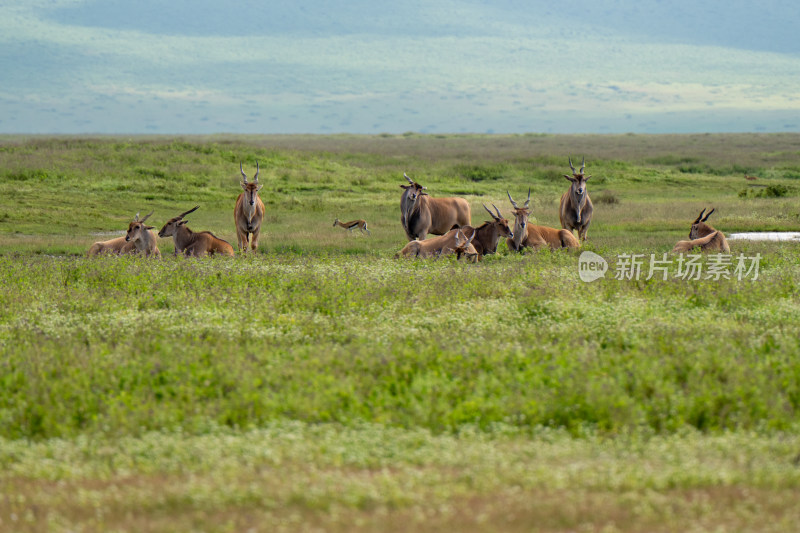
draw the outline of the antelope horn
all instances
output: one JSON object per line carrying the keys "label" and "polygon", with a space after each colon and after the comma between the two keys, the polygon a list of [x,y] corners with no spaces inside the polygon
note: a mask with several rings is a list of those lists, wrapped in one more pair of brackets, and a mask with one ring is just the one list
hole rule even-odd
{"label": "antelope horn", "polygon": [[489,213],[492,218],[496,220],[497,218],[494,213],[491,212],[485,205],[486,204],[482,204],[485,210]]}
{"label": "antelope horn", "polygon": [[497,218],[500,219],[502,219],[503,218],[499,211],[499,209],[493,204],[492,204],[497,214]]}
{"label": "antelope horn", "polygon": [[193,208],[179,215],[177,218],[181,219],[187,215],[199,208],[199,205],[198,205]]}
{"label": "antelope horn", "polygon": [[134,222],[138,222],[139,220],[139,212],[137,212],[134,219]]}
{"label": "antelope horn", "polygon": [[571,161],[571,155],[568,160],[569,161],[569,165],[574,175],[576,173],[575,169]]}
{"label": "antelope horn", "polygon": [[414,181],[411,178],[410,179],[404,171],[404,176],[410,184],[414,185]]}
{"label": "antelope horn", "polygon": [[705,208],[703,208],[703,209],[694,222],[695,223],[696,223],[700,222],[704,214],[705,210]]}
{"label": "antelope horn", "polygon": [[[139,221],[140,222],[144,222],[152,215],[154,211],[150,210],[152,211]],[[137,212],[137,216],[138,218],[138,214]]]}
{"label": "antelope horn", "polygon": [[245,183],[247,183],[247,177],[243,170],[241,161],[240,163],[240,171],[243,177],[244,184]]}
{"label": "antelope horn", "polygon": [[257,183],[258,182],[259,164],[257,160],[257,170],[254,177],[254,181]]}
{"label": "antelope horn", "polygon": [[515,209],[519,209],[517,204],[516,203],[510,195],[510,194],[507,190],[507,194],[510,201]]}
{"label": "antelope horn", "polygon": [[524,205],[524,208],[526,208],[529,206],[530,200],[531,190],[529,186],[528,196],[526,201]]}
{"label": "antelope horn", "polygon": [[580,172],[578,173],[583,174],[585,167],[585,156],[583,156],[580,171]]}
{"label": "antelope horn", "polygon": [[712,210],[708,212],[702,220],[704,222],[706,221],[715,210],[715,208],[712,208]]}

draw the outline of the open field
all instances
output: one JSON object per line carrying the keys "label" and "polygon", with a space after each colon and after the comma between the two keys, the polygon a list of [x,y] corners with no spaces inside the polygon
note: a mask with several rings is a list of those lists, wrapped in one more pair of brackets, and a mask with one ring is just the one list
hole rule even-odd
{"label": "open field", "polygon": [[[404,136],[118,138],[0,137],[0,531],[793,531],[800,517],[800,335],[800,250],[797,243],[730,241],[733,256],[759,257],[759,272],[740,279],[682,279],[672,263],[669,278],[613,279],[623,253],[663,258],[705,206],[717,208],[709,222],[722,231],[800,231],[800,135],[574,136]],[[588,284],[579,279],[577,252],[509,253],[504,245],[476,266],[452,260],[400,261],[391,258],[405,243],[398,206],[404,170],[437,196],[458,195],[469,199],[476,225],[487,218],[480,203],[495,204],[508,216],[507,189],[518,201],[531,186],[533,213],[539,223],[558,227],[558,199],[566,187],[567,156],[586,156],[595,213],[586,248],[609,260],[607,277]],[[259,160],[267,215],[257,256],[209,260],[173,259],[171,241],[160,239],[163,259],[83,256],[91,243],[121,234],[135,213],[154,211],[153,226],[200,203],[188,226],[212,231],[236,245],[232,216],[242,160],[249,175]],[[370,237],[332,227],[333,218],[368,220]]]}

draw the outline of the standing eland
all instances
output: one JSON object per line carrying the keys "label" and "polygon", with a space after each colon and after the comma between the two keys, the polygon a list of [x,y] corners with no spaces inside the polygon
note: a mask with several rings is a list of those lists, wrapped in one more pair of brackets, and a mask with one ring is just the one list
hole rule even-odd
{"label": "standing eland", "polygon": [[234,217],[239,249],[243,252],[247,252],[248,247],[254,251],[257,249],[260,230],[265,210],[264,204],[258,194],[263,185],[258,182],[259,167],[257,161],[257,169],[252,182],[249,182],[240,162],[240,170],[243,180],[241,184],[243,191],[237,198],[234,211]]}
{"label": "standing eland", "polygon": [[585,174],[585,157],[584,157],[579,171],[575,170],[570,157],[569,164],[573,174],[569,175],[565,174],[564,177],[571,182],[569,189],[561,196],[559,216],[562,228],[570,231],[577,230],[579,239],[585,242],[588,229],[591,222],[593,207],[586,186],[586,182],[591,176]]}

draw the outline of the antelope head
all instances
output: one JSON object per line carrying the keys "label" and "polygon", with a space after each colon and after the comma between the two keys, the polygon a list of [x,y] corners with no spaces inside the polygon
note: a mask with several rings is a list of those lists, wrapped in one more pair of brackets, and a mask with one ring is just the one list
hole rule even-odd
{"label": "antelope head", "polygon": [[167,221],[158,233],[159,237],[166,237],[175,235],[179,226],[185,225],[188,221],[182,219],[184,217],[199,208],[199,205]]}
{"label": "antelope head", "polygon": [[333,222],[333,227],[336,227],[338,225],[339,221],[338,217],[336,217],[334,223]]}
{"label": "antelope head", "polygon": [[468,259],[473,259],[473,257],[477,256],[477,253],[469,253],[468,250],[476,234],[475,230],[468,239],[460,229],[458,229],[455,236],[455,247],[453,251],[459,260],[462,255],[466,255]]}
{"label": "antelope head", "polygon": [[709,217],[715,210],[713,207],[704,217],[705,207],[693,223],[690,229],[689,239],[692,240],[705,236],[715,231],[711,226],[705,223]]}
{"label": "antelope head", "polygon": [[404,177],[409,183],[409,185],[400,185],[401,188],[405,189],[408,193],[407,197],[409,201],[414,202],[419,198],[417,197],[428,194],[423,191],[427,190],[427,187],[422,186],[413,180],[404,173]]}
{"label": "antelope head", "polygon": [[587,196],[586,182],[591,176],[585,174],[585,156],[582,160],[581,168],[577,172],[571,161],[571,156],[569,159],[569,165],[572,171],[572,176],[565,174],[564,177],[571,182],[569,193],[573,204],[576,208],[577,221],[580,222],[580,211],[585,203]]}
{"label": "antelope head", "polygon": [[492,204],[495,210],[496,214],[494,213],[485,206],[485,204],[482,204],[485,210],[488,212],[495,222],[495,226],[498,230],[501,237],[513,238],[513,233],[511,230],[507,219],[503,218],[498,209],[494,204]]}
{"label": "antelope head", "polygon": [[240,169],[243,179],[241,185],[245,195],[244,200],[245,204],[249,205],[252,209],[255,204],[258,197],[258,193],[263,186],[258,181],[259,165],[257,160],[257,169],[252,182],[248,182],[248,179],[242,167],[242,163],[240,161]]}
{"label": "antelope head", "polygon": [[137,213],[133,221],[129,225],[125,239],[126,242],[134,242],[140,239],[143,231],[146,231],[154,229],[154,227],[145,225],[144,222],[154,213],[152,211],[140,220],[139,217],[139,213]]}
{"label": "antelope head", "polygon": [[517,237],[517,241],[523,239],[527,234],[527,226],[530,213],[529,209],[530,197],[530,189],[529,187],[528,197],[523,206],[520,208],[510,195],[511,194],[507,191],[509,199],[514,209],[515,223],[513,232]]}

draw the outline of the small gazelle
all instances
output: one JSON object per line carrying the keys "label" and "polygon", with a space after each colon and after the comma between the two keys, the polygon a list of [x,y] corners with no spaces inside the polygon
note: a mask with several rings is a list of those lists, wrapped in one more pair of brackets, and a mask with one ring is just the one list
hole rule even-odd
{"label": "small gazelle", "polygon": [[370,231],[367,227],[367,222],[362,219],[354,220],[347,222],[341,222],[337,217],[333,223],[333,227],[339,226],[344,228],[348,230],[348,232],[352,232],[353,229],[358,228],[361,232],[361,233],[365,232],[369,235],[371,235]]}

